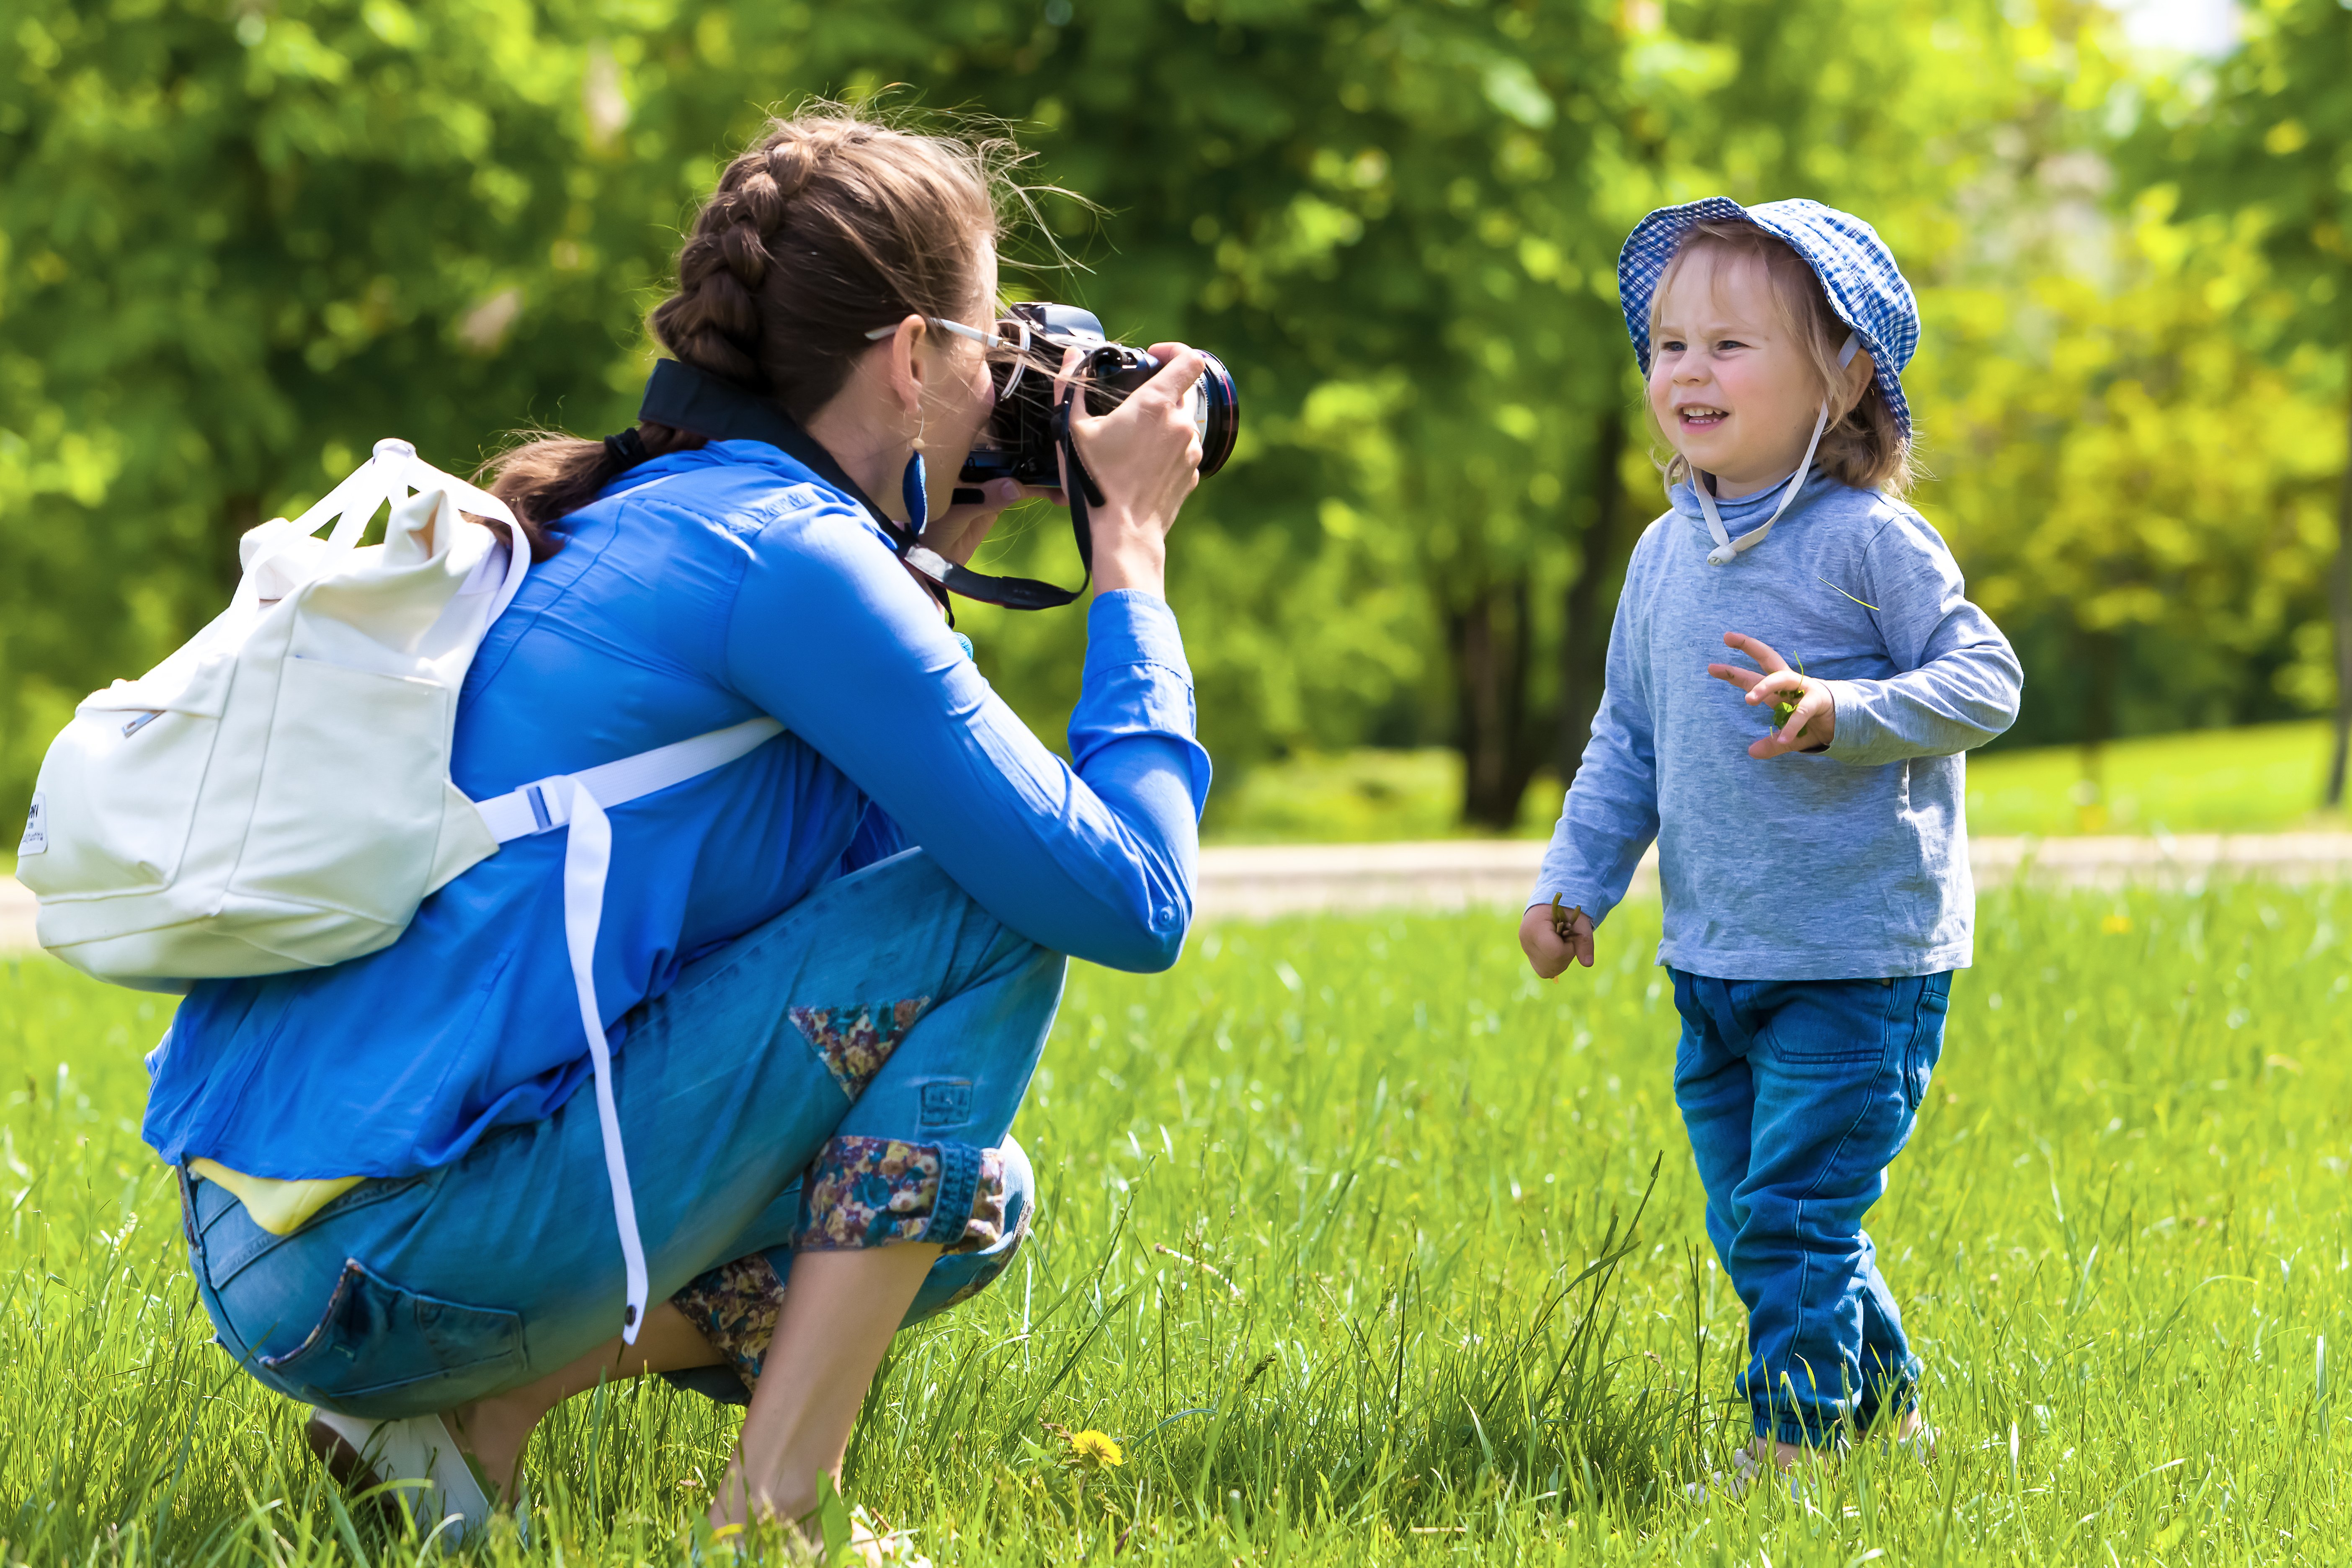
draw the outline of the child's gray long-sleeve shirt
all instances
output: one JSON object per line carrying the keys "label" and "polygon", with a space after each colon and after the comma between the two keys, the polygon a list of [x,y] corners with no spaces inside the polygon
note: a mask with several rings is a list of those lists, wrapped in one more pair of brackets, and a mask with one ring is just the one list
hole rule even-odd
{"label": "child's gray long-sleeve shirt", "polygon": [[[1768,537],[1722,567],[1706,563],[1713,539],[1686,485],[1672,491],[1673,510],[1649,525],[1633,553],[1611,635],[1603,700],[1530,902],[1581,906],[1598,923],[1618,904],[1648,843],[1658,841],[1664,922],[1658,963],[1727,980],[1863,978],[1932,973],[1970,963],[1974,901],[1966,840],[1964,752],[2004,731],[2018,713],[2022,671],[2004,635],[1965,596],[1961,572],[1939,535],[1917,512],[1891,498],[1846,487],[1816,470]],[[1772,727],[1769,708],[1707,673],[1708,663],[1748,664],[1720,639],[1733,630],[1759,638],[1830,686],[1835,704],[1834,741],[1826,752],[1757,761],[1745,749]],[[1732,538],[1761,524],[1780,498],[1780,486],[1717,507]]]}

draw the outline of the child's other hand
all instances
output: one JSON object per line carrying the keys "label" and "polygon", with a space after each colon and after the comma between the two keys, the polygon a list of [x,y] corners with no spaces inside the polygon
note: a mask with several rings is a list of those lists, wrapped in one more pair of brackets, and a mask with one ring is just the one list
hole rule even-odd
{"label": "child's other hand", "polygon": [[1791,668],[1777,651],[1760,640],[1736,632],[1724,634],[1724,644],[1748,656],[1760,667],[1760,673],[1728,664],[1709,664],[1708,674],[1742,689],[1748,703],[1768,708],[1786,697],[1796,699],[1796,706],[1786,724],[1748,746],[1749,756],[1765,761],[1794,752],[1820,752],[1827,749],[1833,740],[1835,722],[1834,702],[1827,684],[1811,680]]}
{"label": "child's other hand", "polygon": [[1537,975],[1549,981],[1563,973],[1573,960],[1589,969],[1593,965],[1595,953],[1594,927],[1591,918],[1579,910],[1570,923],[1570,935],[1564,940],[1554,929],[1552,905],[1540,903],[1526,910],[1519,931],[1520,944]]}

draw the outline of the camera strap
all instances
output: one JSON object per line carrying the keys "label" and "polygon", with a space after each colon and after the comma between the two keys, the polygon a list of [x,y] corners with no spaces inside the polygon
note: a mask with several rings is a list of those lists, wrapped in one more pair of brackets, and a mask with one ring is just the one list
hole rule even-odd
{"label": "camera strap", "polygon": [[[824,447],[773,404],[734,384],[675,360],[663,359],[653,369],[638,415],[640,422],[663,425],[713,440],[752,439],[773,446],[859,503],[889,540],[899,557],[923,579],[944,608],[950,592],[976,601],[1024,611],[1060,607],[1075,602],[1086,589],[1067,590],[1034,579],[988,575],[945,560],[879,508],[845,472]],[[1072,516],[1081,558],[1091,579],[1091,552],[1085,492],[1094,488],[1079,466],[1068,432],[1066,403],[1056,412],[1055,427],[1069,469],[1082,477],[1071,494]]]}
{"label": "camera strap", "polygon": [[1076,383],[1070,384],[1055,406],[1050,428],[1062,454],[1065,487],[1076,547],[1085,574],[1079,592],[1091,581],[1092,553],[1089,505],[1104,501],[1101,493],[1076,452],[1070,421],[1078,393]]}

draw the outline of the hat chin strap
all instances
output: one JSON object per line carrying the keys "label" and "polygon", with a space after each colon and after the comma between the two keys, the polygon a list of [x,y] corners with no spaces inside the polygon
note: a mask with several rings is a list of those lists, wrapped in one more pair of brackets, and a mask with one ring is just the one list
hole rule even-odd
{"label": "hat chin strap", "polygon": [[[1728,564],[1739,553],[1761,542],[1801,490],[1830,418],[1827,399],[1822,402],[1804,456],[1791,476],[1778,505],[1763,524],[1735,540],[1730,537],[1704,478],[1694,467],[1692,486],[1716,545],[1706,559],[1712,565]],[[1840,352],[1839,368],[1849,366],[1859,348],[1858,335],[1850,333]]]}

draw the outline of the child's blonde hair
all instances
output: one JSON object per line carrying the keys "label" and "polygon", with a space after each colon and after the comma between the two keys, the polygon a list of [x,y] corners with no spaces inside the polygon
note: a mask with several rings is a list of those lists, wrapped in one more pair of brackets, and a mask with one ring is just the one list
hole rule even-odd
{"label": "child's blonde hair", "polygon": [[[1852,329],[1834,313],[1814,271],[1792,247],[1754,223],[1709,219],[1694,226],[1685,233],[1650,297],[1650,338],[1655,345],[1659,307],[1686,260],[1703,250],[1727,258],[1751,257],[1764,267],[1772,300],[1784,323],[1812,364],[1824,398],[1845,379],[1837,359]],[[1903,431],[1873,375],[1857,404],[1826,428],[1815,458],[1829,476],[1853,488],[1904,497],[1916,479],[1910,437]],[[1668,488],[1690,479],[1691,464],[1677,451],[1661,466]],[[1654,435],[1671,450],[1672,442],[1651,410],[1646,414]]]}

